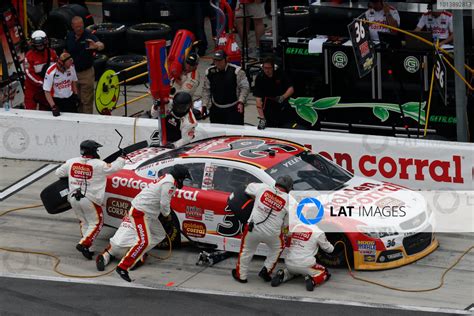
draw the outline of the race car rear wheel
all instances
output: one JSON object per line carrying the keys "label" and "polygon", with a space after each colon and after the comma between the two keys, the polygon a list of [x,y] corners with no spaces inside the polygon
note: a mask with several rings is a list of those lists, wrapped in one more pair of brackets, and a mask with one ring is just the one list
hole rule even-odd
{"label": "race car rear wheel", "polygon": [[[347,265],[345,255],[344,247],[340,243],[335,246],[333,253],[328,254],[321,250],[319,250],[316,256],[318,263],[328,267],[344,268],[348,266]],[[329,242],[330,241],[334,246],[338,241],[342,241],[346,246],[349,264],[353,267],[354,263],[352,246],[349,240],[345,234],[341,233],[327,233],[326,236]]]}

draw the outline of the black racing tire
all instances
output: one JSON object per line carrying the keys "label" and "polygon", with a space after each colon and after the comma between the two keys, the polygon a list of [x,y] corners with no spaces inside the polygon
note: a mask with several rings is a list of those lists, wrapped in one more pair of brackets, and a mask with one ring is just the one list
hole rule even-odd
{"label": "black racing tire", "polygon": [[[106,69],[111,69],[117,72],[147,60],[145,56],[137,55],[119,55],[109,59],[106,64]],[[144,65],[134,69],[130,71],[119,74],[119,80],[122,81],[147,71],[147,66],[145,63]],[[129,85],[135,85],[142,84],[148,81],[148,76],[144,76],[126,83]]]}
{"label": "black racing tire", "polygon": [[106,55],[102,54],[96,54],[96,55],[94,58],[94,64],[93,64],[95,75],[95,80],[98,81],[105,70],[106,69],[106,65],[108,58]]}
{"label": "black racing tire", "polygon": [[73,11],[69,8],[65,6],[58,8],[51,11],[44,25],[44,30],[48,36],[53,38],[64,39],[66,36],[67,32],[71,30],[71,20],[75,15]]}
{"label": "black racing tire", "polygon": [[[345,257],[344,247],[340,244],[337,244],[332,254],[328,254],[321,250],[316,255],[317,262],[323,265],[328,267],[341,268],[347,268],[347,265]],[[354,264],[352,245],[349,240],[345,234],[341,233],[327,233],[326,236],[329,242],[330,241],[334,246],[338,241],[342,241],[346,246],[347,251],[348,255],[348,260],[352,268]]]}
{"label": "black racing tire", "polygon": [[127,31],[127,38],[128,50],[133,53],[142,54],[144,55],[146,53],[145,42],[150,40],[165,39],[167,42],[167,46],[169,46],[172,38],[171,28],[168,24],[154,23],[142,23],[135,25],[131,26]]}
{"label": "black racing tire", "polygon": [[83,18],[85,28],[86,27],[87,27],[94,24],[94,20],[92,16],[87,8],[79,4],[71,4],[71,3],[64,6],[62,6],[68,8],[76,15],[74,16],[79,16]]}
{"label": "black racing tire", "polygon": [[49,42],[50,48],[53,48],[58,56],[63,52],[66,47],[66,42],[64,39],[50,38],[49,37]]}
{"label": "black racing tire", "polygon": [[126,27],[124,24],[116,23],[99,23],[101,24],[92,25],[87,28],[103,43],[105,48],[101,52],[109,56],[113,56],[121,54],[126,52],[126,46],[127,48],[126,39]]}
{"label": "black racing tire", "polygon": [[144,21],[144,14],[143,9],[144,7],[140,0],[104,0],[102,3],[103,22],[124,23],[128,25],[132,23],[140,22]]}
{"label": "black racing tire", "polygon": [[40,194],[41,199],[45,208],[49,214],[59,214],[71,209],[71,206],[67,200],[68,184],[68,177],[62,178],[46,187]]}
{"label": "black racing tire", "polygon": [[182,20],[194,19],[194,15],[195,11],[193,1],[187,0],[146,0],[145,5],[145,20],[148,22],[172,22]]}
{"label": "black racing tire", "polygon": [[[305,6],[288,6],[284,8],[284,26],[285,30],[281,32],[280,36],[296,37],[306,30],[309,30],[310,24],[310,14],[309,7]],[[279,30],[282,30],[281,16],[279,10],[278,14],[279,18],[278,23]]]}

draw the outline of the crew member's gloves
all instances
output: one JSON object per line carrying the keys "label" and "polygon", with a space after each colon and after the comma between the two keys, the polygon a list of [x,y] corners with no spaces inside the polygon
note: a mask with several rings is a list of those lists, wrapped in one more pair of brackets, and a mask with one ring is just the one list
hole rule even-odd
{"label": "crew member's gloves", "polygon": [[55,105],[51,107],[52,113],[54,117],[60,116],[60,112],[57,106]]}
{"label": "crew member's gloves", "polygon": [[244,111],[244,105],[243,103],[239,101],[237,104],[237,109],[238,113],[243,113]]}
{"label": "crew member's gloves", "polygon": [[281,96],[277,96],[275,99],[276,102],[279,103],[283,103],[285,100],[285,98],[282,94]]}
{"label": "crew member's gloves", "polygon": [[259,130],[262,130],[266,128],[266,122],[265,118],[259,118],[259,122],[258,127]]}

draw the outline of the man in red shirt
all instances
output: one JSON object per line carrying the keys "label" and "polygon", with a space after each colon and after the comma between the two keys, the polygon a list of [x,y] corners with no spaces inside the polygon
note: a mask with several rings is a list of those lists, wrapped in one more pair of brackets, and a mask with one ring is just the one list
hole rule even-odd
{"label": "man in red shirt", "polygon": [[24,62],[24,67],[26,75],[25,86],[25,98],[24,100],[25,108],[31,110],[50,110],[50,107],[45,97],[43,89],[43,83],[45,74],[48,67],[57,60],[57,56],[54,50],[48,47],[48,39],[46,33],[40,30],[39,30],[32,33],[32,48],[27,53]]}

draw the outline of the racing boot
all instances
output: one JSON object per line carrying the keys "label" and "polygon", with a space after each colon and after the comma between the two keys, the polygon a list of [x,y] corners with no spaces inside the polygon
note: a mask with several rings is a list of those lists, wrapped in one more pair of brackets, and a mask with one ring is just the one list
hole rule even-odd
{"label": "racing boot", "polygon": [[237,274],[237,270],[235,269],[232,270],[232,275],[235,280],[241,283],[246,283],[248,282],[246,278],[245,280],[239,278],[239,276]]}
{"label": "racing boot", "polygon": [[306,275],[305,278],[305,283],[307,292],[308,291],[313,291],[314,289],[314,283],[313,279],[310,275]]}
{"label": "racing boot", "polygon": [[272,281],[272,278],[266,267],[264,266],[259,273],[258,276],[264,280],[265,282],[269,282]]}
{"label": "racing boot", "polygon": [[92,260],[93,258],[94,252],[91,252],[88,247],[85,247],[85,246],[81,244],[77,244],[76,247],[77,250],[83,254],[83,256],[89,260]]}
{"label": "racing boot", "polygon": [[106,266],[105,259],[103,254],[99,254],[96,258],[96,266],[98,271],[104,271]]}
{"label": "racing boot", "polygon": [[116,271],[119,276],[124,280],[128,282],[132,282],[132,281],[127,270],[125,270],[117,266]]}
{"label": "racing boot", "polygon": [[272,287],[276,287],[283,283],[284,277],[284,271],[283,269],[279,269],[276,273],[274,277],[272,278],[271,285]]}
{"label": "racing boot", "polygon": [[131,271],[133,271],[144,265],[146,260],[148,256],[149,255],[145,253],[140,260],[137,261],[135,265],[131,268]]}

